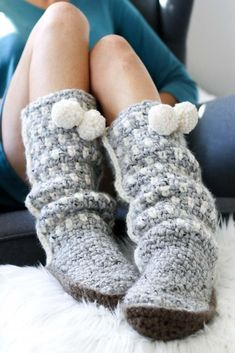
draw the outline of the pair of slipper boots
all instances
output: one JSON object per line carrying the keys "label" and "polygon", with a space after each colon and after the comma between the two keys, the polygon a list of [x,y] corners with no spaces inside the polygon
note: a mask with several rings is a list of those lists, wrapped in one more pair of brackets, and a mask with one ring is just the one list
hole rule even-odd
{"label": "pair of slipper boots", "polygon": [[[199,164],[187,147],[183,134],[195,127],[198,118],[196,108],[189,103],[178,103],[174,108],[151,101],[146,101],[133,105],[122,111],[110,127],[105,128],[105,120],[96,109],[95,99],[88,93],[76,88],[53,93],[30,103],[22,112],[22,135],[26,154],[28,179],[32,187],[25,204],[36,219],[37,235],[47,255],[47,268],[57,278],[68,293],[78,300],[82,298],[113,308],[120,302],[128,322],[139,333],[151,338],[165,341],[184,337],[197,331],[214,316],[216,309],[214,286],[217,255],[217,246],[213,236],[217,226],[217,213],[214,199],[202,182]],[[115,187],[120,198],[128,203],[127,234],[136,244],[134,256],[135,264],[129,262],[120,250],[112,234],[116,203],[110,195],[99,191],[99,184],[102,173],[102,153],[104,146],[115,174]]]}

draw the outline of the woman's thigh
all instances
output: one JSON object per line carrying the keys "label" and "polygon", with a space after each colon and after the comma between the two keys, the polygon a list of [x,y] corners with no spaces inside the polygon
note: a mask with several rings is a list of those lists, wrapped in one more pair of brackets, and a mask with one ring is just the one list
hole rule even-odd
{"label": "woman's thigh", "polygon": [[25,179],[25,164],[24,149],[21,136],[20,112],[23,107],[28,103],[28,70],[30,57],[28,53],[26,52],[23,59],[21,59],[14,76],[12,79],[5,98],[2,114],[2,141],[5,154],[10,163],[20,178]]}
{"label": "woman's thigh", "polygon": [[[26,175],[26,164],[24,152],[24,148],[21,136],[21,124],[20,117],[21,111],[32,99],[36,99],[39,96],[61,89],[78,87],[85,90],[89,90],[88,49],[89,25],[84,15],[72,5],[64,3],[58,3],[51,6],[45,13],[35,26],[30,35],[9,87],[5,98],[2,116],[2,141],[5,154],[7,159],[17,174],[23,181],[27,182]],[[60,47],[61,25],[70,31],[66,39],[68,52],[65,58],[66,50],[62,42]],[[73,43],[69,43],[77,34],[81,40],[76,41],[78,47],[82,44],[83,50],[78,49]],[[47,60],[45,53],[47,50],[46,45],[50,46],[50,60]],[[41,58],[46,61],[40,67]],[[55,48],[53,51],[51,43],[55,43]],[[63,55],[58,55],[58,52],[63,50]],[[76,59],[79,51],[80,59]],[[73,53],[69,54],[69,50],[73,50]],[[43,80],[39,81],[42,76]],[[44,42],[44,46],[40,43]]]}

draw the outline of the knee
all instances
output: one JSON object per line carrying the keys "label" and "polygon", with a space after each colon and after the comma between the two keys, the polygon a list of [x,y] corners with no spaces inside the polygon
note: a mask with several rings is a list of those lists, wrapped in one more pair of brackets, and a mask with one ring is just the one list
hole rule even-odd
{"label": "knee", "polygon": [[79,31],[80,34],[85,33],[88,37],[89,29],[89,23],[85,15],[77,8],[73,5],[69,3],[65,2],[60,2],[50,5],[49,8],[45,12],[43,16],[42,15],[41,27],[44,31],[51,32],[49,31],[59,30],[60,34],[65,33],[69,30]]}
{"label": "knee", "polygon": [[105,62],[109,61],[109,63],[113,63],[117,61],[123,65],[128,66],[131,62],[133,57],[134,51],[126,39],[118,35],[108,35],[100,39],[91,51],[91,55],[90,59],[91,61],[91,65],[96,65],[100,63],[106,64]]}

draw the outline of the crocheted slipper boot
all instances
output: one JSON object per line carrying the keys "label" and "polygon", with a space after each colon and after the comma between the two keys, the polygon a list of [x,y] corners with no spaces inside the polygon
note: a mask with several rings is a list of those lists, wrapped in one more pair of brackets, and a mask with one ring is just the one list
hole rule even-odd
{"label": "crocheted slipper boot", "polygon": [[154,102],[147,101],[134,105],[121,113],[106,132],[103,141],[116,174],[115,186],[121,198],[130,204],[127,216],[127,229],[129,237],[138,244],[135,253],[135,261],[141,273],[141,277],[129,290],[124,300],[124,309],[127,320],[139,333],[152,338],[166,341],[184,337],[197,331],[214,316],[216,307],[214,290],[215,268],[217,257],[217,247],[213,235],[217,226],[217,213],[213,197],[202,183],[200,167],[194,156],[187,148],[182,132],[188,132],[195,126],[197,119],[197,112],[195,107],[189,103],[179,104],[174,108]]}
{"label": "crocheted slipper boot", "polygon": [[95,100],[91,95],[80,90],[72,89],[60,91],[38,99],[25,108],[22,112],[22,134],[25,147],[27,166],[27,174],[32,188],[26,200],[26,205],[31,213],[36,217],[36,228],[38,237],[47,255],[47,267],[61,283],[67,292],[77,299],[85,298],[113,308],[133,283],[136,278],[136,269],[126,259],[120,251],[113,237],[112,230],[114,219],[115,202],[108,194],[97,192],[101,171],[101,164],[102,160],[100,135],[105,131],[105,120],[95,109]]}

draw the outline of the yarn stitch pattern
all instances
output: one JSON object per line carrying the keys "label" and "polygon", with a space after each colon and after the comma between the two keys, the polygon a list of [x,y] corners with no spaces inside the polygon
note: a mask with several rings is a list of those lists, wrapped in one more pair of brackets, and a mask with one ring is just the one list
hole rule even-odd
{"label": "yarn stitch pattern", "polygon": [[115,187],[120,197],[130,205],[127,216],[127,231],[129,236],[137,245],[135,252],[135,261],[141,273],[140,277],[128,291],[124,299],[123,308],[127,319],[130,325],[141,334],[152,338],[166,341],[187,336],[202,328],[205,323],[212,319],[216,311],[216,297],[213,289],[216,275],[217,245],[213,235],[216,231],[218,217],[214,198],[202,182],[200,166],[196,159],[187,147],[186,141],[182,133],[176,132],[168,136],[163,136],[148,127],[148,111],[159,102],[145,101],[129,107],[120,113],[118,117],[106,131],[103,141],[115,175]]}
{"label": "yarn stitch pattern", "polygon": [[89,94],[79,89],[71,89],[56,92],[40,98],[28,105],[22,112],[22,133],[27,163],[27,174],[32,187],[26,199],[26,205],[29,210],[36,218],[36,229],[38,237],[47,255],[47,268],[60,282],[66,291],[78,300],[82,298],[102,304],[108,307],[115,307],[119,301],[136,279],[136,268],[130,264],[120,251],[114,239],[112,231],[116,202],[112,197],[105,193],[98,192],[98,188],[102,170],[102,158],[100,137],[88,142],[80,137],[76,126],[67,129],[57,126],[50,117],[54,104],[64,99],[79,102],[82,108],[87,111],[96,107],[95,99]]}

